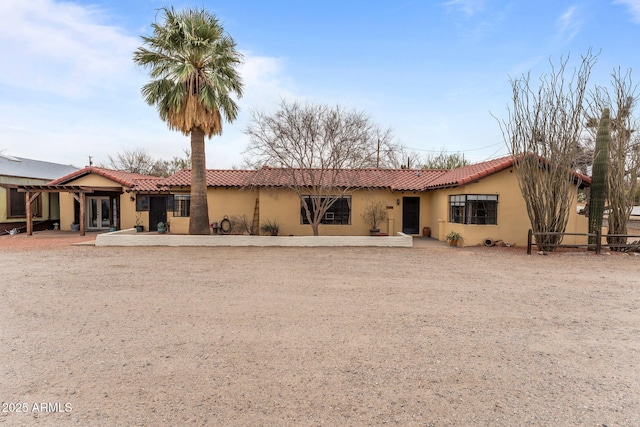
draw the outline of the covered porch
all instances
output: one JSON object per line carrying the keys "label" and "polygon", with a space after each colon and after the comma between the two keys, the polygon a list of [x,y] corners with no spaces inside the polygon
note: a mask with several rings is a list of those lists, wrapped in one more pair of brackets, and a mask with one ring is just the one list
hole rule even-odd
{"label": "covered porch", "polygon": [[32,205],[41,193],[68,193],[72,195],[76,203],[77,209],[74,209],[74,221],[78,222],[80,235],[84,236],[87,230],[116,229],[120,229],[120,196],[123,192],[122,187],[98,187],[78,185],[22,185],[18,186],[18,191],[26,193],[25,199],[26,209],[26,235],[33,235],[33,218]]}

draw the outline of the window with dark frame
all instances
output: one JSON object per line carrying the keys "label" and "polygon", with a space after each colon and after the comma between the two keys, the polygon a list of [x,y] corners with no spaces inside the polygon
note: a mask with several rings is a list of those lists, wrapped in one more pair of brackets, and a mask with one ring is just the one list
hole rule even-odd
{"label": "window with dark frame", "polygon": [[136,211],[140,212],[143,211],[149,211],[150,207],[150,197],[149,195],[137,194],[136,197]]}
{"label": "window with dark frame", "polygon": [[[17,188],[7,188],[7,218],[26,218],[26,192],[19,192]],[[32,204],[32,215],[39,218],[42,214],[42,193],[36,198]]]}
{"label": "window with dark frame", "polygon": [[[351,224],[351,196],[343,196],[338,198],[325,213],[320,223],[322,224],[335,225],[347,225]],[[314,214],[312,196],[305,196],[304,201],[307,205],[308,209],[312,212],[312,217]],[[301,213],[301,224],[309,224],[304,208],[302,205],[300,209]],[[321,202],[324,202],[325,198],[321,198]]]}
{"label": "window with dark frame", "polygon": [[190,217],[190,194],[174,194],[173,197],[173,217]]}
{"label": "window with dark frame", "polygon": [[487,225],[497,225],[497,217],[498,195],[467,194],[469,195],[453,195],[449,196],[449,222],[464,224]]}

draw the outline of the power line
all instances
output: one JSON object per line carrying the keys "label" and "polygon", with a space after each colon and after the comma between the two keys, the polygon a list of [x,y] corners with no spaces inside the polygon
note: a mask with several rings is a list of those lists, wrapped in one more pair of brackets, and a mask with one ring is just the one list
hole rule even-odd
{"label": "power line", "polygon": [[462,153],[482,150],[504,144],[503,142],[499,143],[498,143],[483,147],[465,150],[444,150],[426,149],[422,149],[410,147],[404,147],[407,149],[417,151],[436,153]]}
{"label": "power line", "polygon": [[[495,151],[484,160],[485,161],[487,161],[495,158],[496,154],[500,152],[502,149],[503,148],[499,148],[499,149]],[[508,152],[503,155],[505,155],[509,154]],[[499,156],[502,157],[502,155]]]}

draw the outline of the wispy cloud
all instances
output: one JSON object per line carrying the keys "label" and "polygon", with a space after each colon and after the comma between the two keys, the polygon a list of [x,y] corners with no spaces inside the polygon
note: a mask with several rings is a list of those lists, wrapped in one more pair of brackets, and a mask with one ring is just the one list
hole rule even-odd
{"label": "wispy cloud", "polygon": [[442,4],[450,11],[459,11],[463,13],[468,17],[472,16],[484,9],[484,0],[448,0]]}
{"label": "wispy cloud", "polygon": [[51,93],[70,98],[87,96],[98,88],[103,89],[111,84],[126,81],[126,71],[133,69],[131,58],[138,39],[125,33],[117,27],[105,25],[100,22],[104,12],[96,8],[82,7],[72,3],[57,3],[51,0],[34,0],[27,2],[19,0],[5,0],[0,18],[0,49],[3,53],[3,62],[7,65],[0,78],[0,83]]}
{"label": "wispy cloud", "polygon": [[576,6],[572,6],[557,19],[558,36],[563,42],[569,42],[580,32],[583,22],[579,14],[578,8]]}
{"label": "wispy cloud", "polygon": [[296,85],[285,75],[284,65],[285,61],[283,59],[264,56],[258,56],[249,52],[243,52],[244,57],[244,61],[240,70],[245,87],[244,94],[241,103],[252,108],[259,109],[271,109],[281,98],[288,99],[295,97],[291,89]]}
{"label": "wispy cloud", "polygon": [[627,6],[628,9],[632,16],[633,21],[640,24],[640,0],[614,0],[613,4],[621,4]]}
{"label": "wispy cloud", "polygon": [[[0,84],[53,94],[67,98],[89,97],[101,92],[134,87],[136,96],[141,83],[146,80],[146,72],[135,68],[132,58],[134,50],[142,43],[139,35],[129,34],[124,30],[102,22],[108,12],[92,7],[85,7],[70,3],[47,0],[3,0],[3,12],[0,16],[0,49],[3,53],[3,62],[8,65],[0,75]],[[261,91],[273,92],[282,89],[279,85],[287,83],[282,80],[282,61],[276,58],[256,56],[244,51],[244,63],[241,70],[249,96],[256,98]]]}
{"label": "wispy cloud", "polygon": [[[180,153],[182,136],[178,133],[168,131],[153,108],[145,104],[140,95],[140,88],[149,78],[145,70],[136,67],[132,59],[134,51],[141,43],[140,35],[151,33],[148,25],[135,35],[109,21],[111,11],[74,3],[51,0],[4,0],[0,17],[0,50],[5,67],[0,75],[0,139],[3,148],[16,155],[84,165],[89,153],[98,161],[125,148],[142,147],[155,155],[167,157]],[[274,99],[288,98],[293,84],[286,78],[282,59],[255,55],[244,51],[244,63],[240,69],[245,85],[245,95],[241,100],[242,108],[238,123],[246,122],[249,112],[247,106],[268,107]],[[212,159],[226,159],[245,143],[237,142],[226,153],[218,152]],[[65,146],[77,147],[72,154],[59,148],[63,141]],[[233,137],[227,126],[225,138]],[[86,135],[92,135],[91,142],[87,141]]]}
{"label": "wispy cloud", "polygon": [[452,17],[455,27],[459,30],[459,34],[465,42],[470,42],[476,44],[486,39],[487,36],[494,32],[496,26],[504,17],[503,11],[497,9],[493,10],[489,13],[486,6],[486,0],[449,0],[441,4]]}

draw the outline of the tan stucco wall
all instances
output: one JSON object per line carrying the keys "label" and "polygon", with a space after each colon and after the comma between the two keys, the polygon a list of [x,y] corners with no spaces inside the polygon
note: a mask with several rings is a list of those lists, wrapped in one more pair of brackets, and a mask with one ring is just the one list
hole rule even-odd
{"label": "tan stucco wall", "polygon": [[[280,235],[288,235],[301,236],[312,235],[312,227],[307,224],[301,224],[300,215],[300,198],[290,189],[274,189],[266,188],[260,189],[210,188],[208,192],[209,222],[219,222],[226,216],[230,218],[234,216],[239,217],[245,216],[249,224],[253,223],[256,199],[259,199],[259,216],[258,221],[260,225],[268,221],[275,222],[280,225]],[[391,209],[387,209],[389,219],[380,225],[381,232],[394,234],[401,230],[401,207],[395,203],[398,198],[402,199],[402,194],[391,192],[387,190],[358,190],[348,194],[352,197],[352,208],[351,225],[320,225],[319,229],[320,235],[350,236],[369,235],[369,226],[362,217],[363,212],[371,200],[381,200]],[[188,226],[189,218],[175,218],[170,211],[168,215],[171,233],[184,234],[188,232]]]}
{"label": "tan stucco wall", "polygon": [[[167,221],[169,224],[170,233],[177,234],[188,234],[189,217],[174,217],[173,212],[169,211],[167,213]],[[141,212],[142,216],[143,224],[145,226],[145,230],[148,230],[149,212]],[[211,221],[211,214],[209,214],[209,221]],[[135,206],[133,208],[135,211]]]}
{"label": "tan stucco wall", "polygon": [[[401,214],[400,207],[396,205],[396,199],[401,196],[388,190],[357,190],[346,194],[351,196],[351,225],[340,225],[320,224],[319,229],[319,235],[350,236],[362,236],[369,235],[370,226],[362,216],[368,204],[374,201],[380,200],[387,206],[388,220],[380,225],[380,232],[394,234],[400,230]],[[311,226],[307,224],[301,224],[300,209],[301,203],[299,198],[291,189],[261,189],[260,194],[260,224],[268,221],[277,222],[280,226],[280,235],[306,236],[314,234]]]}
{"label": "tan stucco wall", "polygon": [[[361,216],[369,202],[380,200],[387,206],[388,220],[380,226],[381,232],[393,235],[402,230],[402,213],[403,197],[421,197],[420,210],[419,233],[426,227],[431,228],[431,236],[442,241],[451,230],[459,232],[464,239],[460,244],[465,246],[482,244],[485,239],[499,240],[520,246],[525,245],[530,223],[516,177],[510,168],[482,179],[478,182],[459,187],[431,191],[424,193],[383,190],[356,190],[350,193],[352,200],[351,225],[320,225],[320,235],[351,236],[368,235],[370,227]],[[300,200],[291,189],[263,189],[210,188],[208,192],[209,222],[219,222],[226,216],[245,217],[249,225],[253,222],[256,199],[259,199],[259,224],[269,221],[276,221],[280,226],[280,235],[306,236],[312,234],[311,226],[300,222]],[[449,223],[449,194],[498,194],[498,225],[468,225]],[[132,193],[125,192],[123,187],[123,193],[120,197],[121,217],[121,229],[132,228],[136,223],[135,202],[130,200]],[[67,193],[60,193],[61,228],[68,230],[73,219],[73,197]],[[87,175],[68,184],[113,187],[119,184],[98,175]],[[188,234],[189,217],[173,217],[171,212],[166,212],[172,234]],[[575,214],[569,220],[567,232],[585,233],[587,229],[586,217]],[[148,231],[148,212],[140,212],[140,220]],[[567,236],[564,243],[576,243],[576,238]],[[577,212],[575,198],[572,212]]]}
{"label": "tan stucco wall", "polygon": [[[381,232],[393,235],[402,230],[402,211],[403,197],[421,197],[419,233],[426,227],[431,228],[432,237],[441,240],[451,230],[459,231],[464,240],[459,244],[468,246],[481,244],[488,238],[518,245],[525,245],[530,224],[523,199],[515,176],[509,169],[485,178],[478,182],[455,188],[443,189],[424,193],[381,190],[356,190],[348,194],[352,197],[352,213],[350,225],[319,225],[320,235],[351,236],[368,235],[370,226],[363,220],[362,215],[367,205],[372,201],[381,200],[387,206],[388,220],[380,226]],[[224,216],[245,216],[250,225],[253,220],[256,198],[259,198],[259,224],[269,221],[276,222],[280,225],[280,235],[306,236],[312,234],[311,226],[300,222],[300,200],[292,190],[280,188],[276,189],[265,188],[261,189],[210,188],[208,193],[209,213],[209,220],[220,222]],[[449,205],[448,196],[454,194],[499,194],[498,225],[469,225],[448,223]],[[173,218],[170,211],[168,215],[172,233],[187,234],[189,218]],[[570,219],[567,232],[586,232],[586,220],[583,216],[575,215]],[[568,236],[564,242],[569,243],[576,240]],[[123,219],[126,214],[123,209]]]}
{"label": "tan stucco wall", "polygon": [[[515,173],[512,169],[507,169],[484,178],[477,182],[458,187],[438,190],[428,193],[424,203],[429,211],[427,223],[433,230],[437,230],[432,236],[441,240],[451,231],[455,231],[461,234],[464,239],[458,245],[469,246],[482,244],[486,239],[501,240],[507,243],[523,246],[527,244],[527,234],[531,225]],[[497,225],[481,225],[449,223],[449,196],[460,194],[498,194],[498,210]],[[577,214],[577,187],[573,200],[573,204],[566,232],[586,233],[588,229],[585,216]],[[574,244],[582,239],[572,236],[566,236],[563,243]]]}
{"label": "tan stucco wall", "polygon": [[[130,201],[130,193],[124,192],[125,188],[121,186],[121,184],[99,175],[90,174],[79,178],[66,184],[71,185],[78,185],[100,187],[120,187],[124,193],[120,195],[121,217],[121,228],[131,228],[135,223],[135,203]],[[74,217],[74,198],[69,192],[60,192],[60,230],[70,230]],[[90,196],[89,192],[86,196]],[[131,219],[133,216],[133,222]]]}
{"label": "tan stucco wall", "polygon": [[[219,222],[226,216],[230,218],[234,216],[239,217],[245,216],[249,224],[253,223],[256,199],[259,199],[259,224],[269,221],[276,222],[280,225],[280,235],[290,235],[299,236],[312,235],[311,225],[300,223],[300,198],[290,189],[271,189],[267,188],[259,189],[210,188],[208,192],[209,222]],[[349,194],[352,198],[352,208],[351,225],[321,225],[319,229],[321,235],[347,236],[352,235],[368,235],[370,226],[364,222],[362,215],[366,207],[371,200],[382,200],[388,208],[389,220],[380,226],[381,232],[387,232],[392,235],[401,230],[401,208],[396,205],[396,199],[401,198],[401,194],[391,192],[387,190],[358,190]],[[181,234],[187,233],[189,218],[175,218],[169,211],[170,228],[172,233]]]}
{"label": "tan stucco wall", "polygon": [[[140,216],[136,211],[136,197],[135,193],[126,193],[126,192],[120,196],[120,207],[121,221],[120,225],[121,229],[133,228],[136,224],[137,218],[139,217],[142,225],[148,230],[149,216],[149,212],[139,212]],[[133,197],[133,202],[130,198]]]}
{"label": "tan stucco wall", "polygon": [[[210,223],[216,222],[220,223],[225,216],[230,217],[245,217],[249,224],[252,224],[258,190],[250,189],[224,188],[209,188],[207,201],[208,205],[208,214]],[[182,234],[188,233],[189,217],[173,217],[173,212],[167,212],[167,216],[170,223],[170,229],[171,233]]]}

